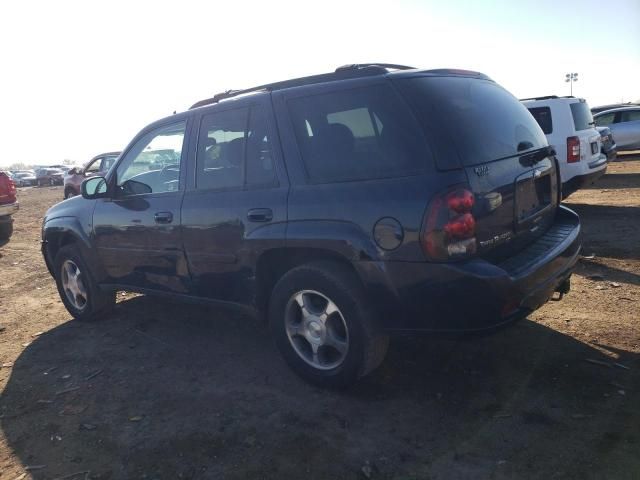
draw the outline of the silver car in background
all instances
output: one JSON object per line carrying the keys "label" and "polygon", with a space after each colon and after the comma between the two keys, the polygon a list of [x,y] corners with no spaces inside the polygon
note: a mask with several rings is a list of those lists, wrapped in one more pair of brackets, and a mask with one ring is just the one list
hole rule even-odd
{"label": "silver car in background", "polygon": [[640,150],[640,106],[636,107],[625,107],[609,109],[595,114],[593,118],[597,126],[604,126],[609,127],[617,145],[617,151]]}

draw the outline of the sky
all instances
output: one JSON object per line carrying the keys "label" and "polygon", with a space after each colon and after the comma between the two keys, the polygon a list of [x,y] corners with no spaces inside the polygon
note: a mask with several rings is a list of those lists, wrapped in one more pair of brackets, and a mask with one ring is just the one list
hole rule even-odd
{"label": "sky", "polygon": [[573,94],[586,98],[591,106],[623,101],[640,100],[640,0],[396,1],[239,1],[120,1],[23,0],[2,3],[0,14],[0,167],[20,162],[43,165],[60,163],[66,159],[81,164],[100,152],[123,149],[143,126],[221,91],[330,71],[343,64],[373,62],[406,64],[422,68],[462,68],[484,72],[519,98],[552,94],[569,95],[569,84],[563,82],[566,72],[580,73]]}

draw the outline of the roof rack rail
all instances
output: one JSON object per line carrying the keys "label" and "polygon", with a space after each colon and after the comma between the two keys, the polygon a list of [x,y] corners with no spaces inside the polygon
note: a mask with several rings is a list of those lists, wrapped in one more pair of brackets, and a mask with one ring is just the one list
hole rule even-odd
{"label": "roof rack rail", "polygon": [[415,67],[408,66],[404,65],[383,63],[362,63],[360,64],[349,64],[338,67],[335,71],[336,73],[338,72],[350,70],[357,70],[365,68],[375,68],[377,67],[382,70],[387,70],[391,69],[396,70],[408,70],[415,69]]}
{"label": "roof rack rail", "polygon": [[269,85],[260,86],[246,89],[232,90],[227,90],[223,92],[217,94],[210,98],[198,101],[189,108],[190,110],[207,105],[218,103],[222,100],[249,93],[261,91],[266,91],[270,90]]}
{"label": "roof rack rail", "polygon": [[217,94],[210,98],[198,101],[188,109],[192,109],[208,105],[217,103],[223,100],[250,93],[262,91],[271,91],[280,89],[313,84],[336,80],[376,75],[387,73],[389,69],[404,70],[412,69],[413,67],[391,64],[372,64],[352,64],[339,67],[333,72],[292,79],[239,90],[229,90]]}
{"label": "roof rack rail", "polygon": [[556,99],[559,98],[557,95],[547,95],[549,96],[531,97],[527,98],[523,98],[519,99],[519,101],[538,100]]}
{"label": "roof rack rail", "polygon": [[537,100],[557,99],[560,98],[577,98],[574,96],[570,96],[572,95],[567,96],[547,95],[549,96],[544,96],[527,98],[523,98],[519,99],[520,101]]}

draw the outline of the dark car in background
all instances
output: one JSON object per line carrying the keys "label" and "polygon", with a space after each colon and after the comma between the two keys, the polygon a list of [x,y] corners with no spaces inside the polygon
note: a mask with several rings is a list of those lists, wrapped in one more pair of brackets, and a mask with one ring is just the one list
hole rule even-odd
{"label": "dark car in background", "polygon": [[52,168],[47,167],[43,168],[36,169],[36,183],[38,186],[51,185],[51,186],[63,184],[64,172],[63,170],[56,168]]}
{"label": "dark car in background", "polygon": [[617,146],[615,140],[611,131],[609,127],[600,126],[595,128],[600,132],[601,136],[601,152],[607,157],[607,161],[610,162],[615,161],[617,157]]}
{"label": "dark car in background", "polygon": [[[304,378],[321,386],[344,387],[377,367],[385,356],[390,333],[482,331],[492,329],[528,315],[555,294],[565,294],[581,247],[579,216],[560,204],[559,176],[553,151],[536,121],[516,98],[482,73],[459,70],[420,70],[396,65],[368,64],[344,66],[333,72],[218,95],[195,104],[189,111],[166,117],[142,129],[105,176],[95,176],[82,182],[82,195],[62,202],[47,211],[43,224],[43,254],[66,308],[77,320],[92,320],[112,310],[119,289],[240,307],[268,319],[272,335],[287,363]],[[162,159],[151,158],[149,152],[162,152]]]}
{"label": "dark car in background", "polygon": [[83,180],[92,176],[99,175],[104,175],[111,167],[115,162],[120,154],[120,152],[105,152],[94,157],[83,167],[74,167],[67,171],[64,177],[64,199],[69,198],[80,194],[80,187]]}
{"label": "dark car in background", "polygon": [[0,246],[2,246],[8,242],[13,232],[13,220],[12,215],[18,210],[19,206],[16,195],[16,190],[14,182],[6,172],[0,171]]}
{"label": "dark car in background", "polygon": [[594,116],[598,113],[603,111],[612,109],[616,108],[633,107],[640,107],[640,103],[628,102],[626,103],[611,104],[594,107],[591,108],[591,111]]}

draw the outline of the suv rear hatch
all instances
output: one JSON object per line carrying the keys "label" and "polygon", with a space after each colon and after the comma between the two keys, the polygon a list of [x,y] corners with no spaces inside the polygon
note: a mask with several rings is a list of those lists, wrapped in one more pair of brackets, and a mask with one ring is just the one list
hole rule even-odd
{"label": "suv rear hatch", "polygon": [[576,133],[580,141],[580,160],[585,160],[590,164],[599,160],[602,146],[600,134],[595,127],[595,123],[588,105],[584,99],[580,99],[570,104],[570,108]]}
{"label": "suv rear hatch", "polygon": [[466,187],[473,193],[474,203],[472,212],[475,222],[475,250],[481,257],[498,261],[511,255],[541,236],[553,222],[558,202],[558,191],[556,165],[553,153],[542,130],[526,108],[512,95],[494,82],[481,75],[437,75],[425,73],[412,76],[398,77],[394,81],[414,110],[434,151],[437,167],[441,170],[464,169],[468,180]]}

